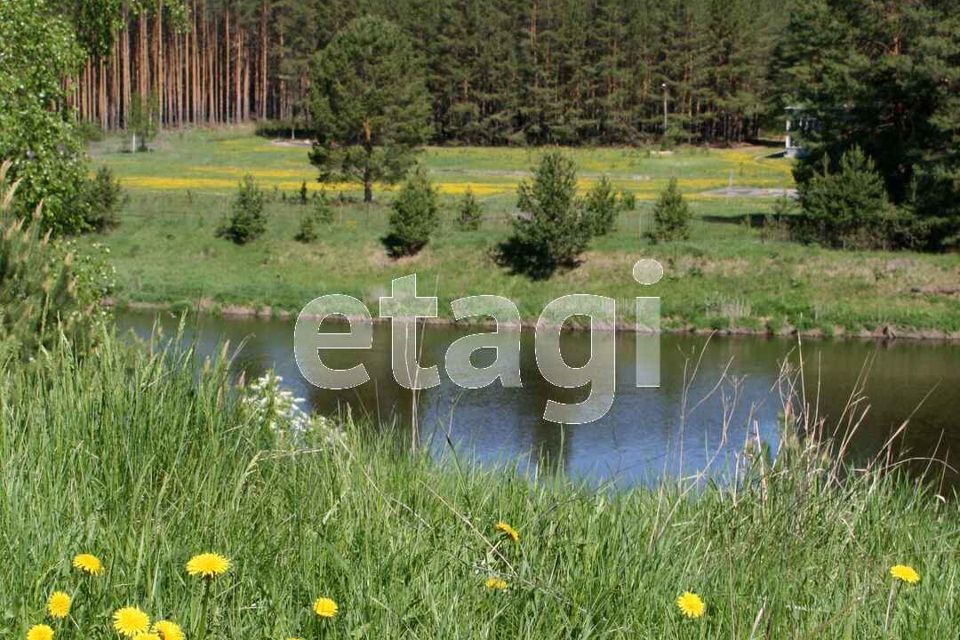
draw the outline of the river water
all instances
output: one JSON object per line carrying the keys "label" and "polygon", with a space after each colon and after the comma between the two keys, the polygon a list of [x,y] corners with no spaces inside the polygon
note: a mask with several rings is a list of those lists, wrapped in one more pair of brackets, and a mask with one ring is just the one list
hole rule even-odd
{"label": "river water", "polygon": [[[660,388],[637,388],[636,340],[653,340],[627,333],[617,334],[616,395],[609,413],[591,424],[561,427],[541,419],[546,401],[578,402],[586,396],[586,390],[557,389],[540,376],[534,354],[533,331],[524,330],[521,342],[521,388],[460,389],[444,375],[444,354],[451,341],[479,330],[428,324],[423,330],[421,366],[440,365],[441,385],[413,395],[395,383],[390,364],[390,326],[375,325],[372,350],[332,352],[327,361],[330,367],[349,367],[362,361],[372,380],[352,390],[336,392],[314,388],[300,374],[293,355],[293,321],[281,320],[192,317],[187,321],[185,339],[194,342],[200,355],[214,354],[224,339],[240,349],[233,365],[249,379],[272,369],[284,378],[284,384],[317,412],[333,414],[347,410],[395,425],[406,436],[415,412],[419,426],[419,440],[439,457],[452,453],[479,464],[519,464],[529,473],[562,471],[593,486],[605,483],[620,487],[654,483],[664,476],[689,475],[708,468],[710,476],[729,473],[733,454],[742,448],[747,438],[760,439],[775,451],[779,440],[778,422],[788,381],[781,373],[785,361],[795,369],[802,357],[807,403],[819,413],[828,429],[846,429],[850,416],[863,417],[848,447],[853,461],[868,460],[906,419],[910,419],[900,452],[915,459],[909,466],[918,471],[929,464],[921,459],[936,455],[960,467],[960,344],[914,341],[806,340],[800,345],[795,338],[665,335],[660,338]],[[166,335],[175,335],[178,320],[170,314],[118,313],[120,330],[148,337],[157,321]],[[591,353],[589,332],[563,333],[562,352],[572,367],[584,363]],[[845,411],[859,379],[866,379],[854,411]],[[947,480],[953,485],[958,478],[948,471]]]}

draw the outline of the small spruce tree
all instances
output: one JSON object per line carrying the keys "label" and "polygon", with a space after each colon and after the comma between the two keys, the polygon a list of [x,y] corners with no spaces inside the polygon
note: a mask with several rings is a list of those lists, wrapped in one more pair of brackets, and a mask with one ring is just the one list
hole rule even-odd
{"label": "small spruce tree", "polygon": [[482,209],[474,196],[472,190],[468,187],[461,201],[459,208],[459,215],[457,219],[458,226],[461,230],[468,231],[474,231],[480,228],[482,220]]}
{"label": "small spruce tree", "polygon": [[690,234],[690,222],[692,215],[688,205],[679,190],[676,178],[671,178],[668,185],[661,193],[653,211],[654,229],[650,235],[653,240],[659,242],[665,242],[688,239]]}
{"label": "small spruce tree", "polygon": [[586,217],[592,233],[596,236],[605,235],[615,229],[620,209],[620,205],[617,200],[616,193],[607,177],[603,175],[591,188],[587,195],[585,206]]}
{"label": "small spruce tree", "polygon": [[808,180],[799,184],[798,191],[801,213],[794,222],[793,233],[798,240],[819,243],[834,247],[879,247],[885,244],[887,229],[892,218],[890,205],[884,183],[873,162],[856,146],[842,155],[837,166],[830,167],[824,159],[821,172],[814,175]]}
{"label": "small spruce tree", "polygon": [[501,248],[501,257],[517,271],[538,279],[548,277],[560,266],[574,266],[577,257],[586,247],[592,235],[591,227],[585,214],[583,202],[576,196],[576,166],[570,158],[557,151],[551,151],[544,154],[534,172],[533,181],[522,181],[518,189],[518,207],[523,214],[514,220],[514,235]]}
{"label": "small spruce tree", "polygon": [[264,212],[264,193],[257,185],[253,177],[247,174],[239,184],[237,195],[233,204],[230,218],[224,221],[217,229],[217,236],[226,238],[241,245],[251,241],[263,234],[266,228],[266,216]]}
{"label": "small spruce tree", "polygon": [[314,214],[316,221],[322,224],[332,224],[334,221],[334,212],[324,192],[314,201]]}
{"label": "small spruce tree", "polygon": [[84,195],[86,203],[85,212],[85,221],[89,229],[98,232],[103,232],[119,225],[119,210],[124,201],[123,191],[119,181],[108,167],[101,165],[93,179],[87,182]]}
{"label": "small spruce tree", "polygon": [[393,203],[390,217],[388,234],[382,240],[389,254],[393,257],[417,254],[429,241],[430,236],[438,221],[438,208],[436,192],[422,169],[418,168],[405,182]]}
{"label": "small spruce tree", "polygon": [[313,212],[302,215],[298,231],[294,238],[297,241],[308,244],[316,241],[318,237],[316,226],[315,214]]}

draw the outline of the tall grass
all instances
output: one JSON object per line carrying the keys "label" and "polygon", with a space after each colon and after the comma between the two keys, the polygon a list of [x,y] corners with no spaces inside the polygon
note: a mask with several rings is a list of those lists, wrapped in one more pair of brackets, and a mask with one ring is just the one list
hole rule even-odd
{"label": "tall grass", "polygon": [[[0,638],[22,638],[30,624],[42,621],[44,600],[55,588],[77,594],[81,579],[69,566],[74,553],[90,552],[102,557],[107,571],[76,597],[75,607],[94,608],[98,615],[81,629],[61,628],[58,638],[114,638],[107,615],[128,603],[195,629],[201,611],[202,585],[187,576],[183,566],[193,553],[212,550],[232,558],[233,568],[211,586],[209,637],[238,639],[303,637],[384,638],[945,638],[954,636],[959,618],[958,504],[943,500],[896,472],[861,472],[837,466],[825,439],[789,438],[774,462],[752,445],[740,461],[740,481],[726,486],[666,481],[658,488],[617,492],[588,490],[555,478],[530,479],[507,471],[478,469],[454,460],[439,465],[346,418],[343,438],[329,444],[320,438],[280,439],[240,404],[223,359],[207,363],[198,374],[189,352],[170,352],[154,344],[137,350],[108,337],[95,355],[78,359],[68,352],[41,358],[31,366],[3,364],[0,389]],[[899,588],[886,623],[891,564],[912,564],[923,576],[919,585]],[[673,602],[686,589],[700,594],[707,603],[706,616],[697,620],[682,619]],[[309,604],[320,595],[337,600],[340,615],[319,625]],[[493,524],[504,519],[521,532],[518,545],[494,535]],[[798,411],[784,417],[792,430],[811,431]],[[504,592],[483,587],[491,575],[508,581]]]}

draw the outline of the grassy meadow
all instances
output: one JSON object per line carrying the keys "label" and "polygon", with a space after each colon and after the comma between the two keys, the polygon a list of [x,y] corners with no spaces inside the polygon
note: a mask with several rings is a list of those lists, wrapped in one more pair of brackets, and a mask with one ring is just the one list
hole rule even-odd
{"label": "grassy meadow", "polygon": [[[193,639],[203,624],[210,639],[437,638],[953,638],[960,615],[960,562],[956,553],[958,505],[895,473],[842,472],[822,441],[788,439],[774,463],[749,448],[740,462],[740,482],[723,487],[686,480],[622,493],[586,490],[549,475],[532,479],[505,469],[481,469],[452,458],[438,464],[346,418],[339,433],[316,425],[296,436],[269,428],[272,419],[239,400],[222,360],[207,363],[198,377],[190,353],[167,353],[156,344],[138,350],[107,337],[95,353],[79,359],[67,350],[39,357],[30,367],[0,363],[0,472],[4,489],[0,494],[0,612],[0,638],[23,638],[30,625],[47,621],[61,638],[112,638],[111,614],[120,607],[137,606],[153,619],[173,620]],[[219,552],[232,562],[228,572],[210,580],[206,607],[204,579],[189,576],[184,566],[194,553]],[[43,609],[54,589],[74,597],[69,618],[54,623]],[[706,605],[702,617],[685,619],[675,604],[679,594],[696,592]],[[86,576],[70,566],[78,553],[94,553],[105,565],[100,576]],[[334,618],[316,617],[310,606],[319,597],[332,598],[339,610]],[[921,575],[917,584],[896,581],[888,571],[897,564],[909,565]],[[516,542],[493,529],[502,520],[520,535]]]}
{"label": "grassy meadow", "polygon": [[[295,313],[309,300],[324,293],[343,292],[375,305],[395,277],[417,272],[421,290],[440,297],[440,314],[449,316],[449,301],[468,294],[495,293],[515,300],[524,319],[533,320],[548,301],[566,293],[583,292],[614,297],[625,324],[631,321],[634,296],[661,295],[667,329],[707,329],[784,332],[795,329],[828,335],[874,333],[893,328],[898,333],[957,334],[960,330],[960,298],[947,292],[960,276],[960,256],[897,252],[842,252],[788,242],[782,229],[750,227],[748,219],[771,212],[774,197],[731,197],[712,195],[708,192],[728,186],[773,189],[791,187],[790,160],[773,157],[774,148],[719,149],[683,148],[665,154],[653,149],[572,149],[584,185],[607,173],[615,185],[637,195],[638,207],[621,214],[617,231],[593,242],[579,267],[536,283],[497,264],[496,246],[510,235],[516,185],[536,159],[536,149],[429,148],[421,156],[441,194],[443,220],[430,244],[416,257],[390,260],[379,241],[386,231],[391,192],[382,188],[375,191],[377,202],[365,207],[354,184],[325,187],[335,200],[343,190],[345,203],[336,206],[336,222],[321,231],[319,242],[307,245],[293,241],[301,218],[310,208],[296,203],[302,181],[313,192],[320,190],[305,147],[276,143],[240,130],[167,132],[148,154],[120,153],[121,140],[109,139],[91,148],[95,161],[110,166],[122,180],[129,198],[116,231],[86,241],[106,244],[117,271],[116,301],[224,310],[239,308]],[[265,236],[242,248],[215,237],[215,228],[229,211],[238,180],[250,172],[268,193],[269,224]],[[695,215],[690,241],[653,245],[642,234],[651,228],[652,201],[671,177],[677,177]],[[480,231],[462,232],[454,224],[458,199],[468,185],[479,197],[486,218]],[[657,286],[641,287],[631,277],[632,264],[641,257],[653,257],[665,264],[666,276]]]}
{"label": "grassy meadow", "polygon": [[[92,146],[92,155],[115,170],[128,188],[153,192],[176,191],[211,192],[232,195],[239,179],[250,173],[262,187],[294,193],[305,180],[309,190],[358,195],[362,192],[355,183],[317,184],[316,170],[308,161],[309,144],[303,141],[270,140],[252,135],[248,127],[207,130],[168,131],[151,145],[151,153],[123,154],[123,141],[113,136]],[[681,189],[692,196],[731,185],[767,188],[789,188],[793,182],[789,160],[772,157],[780,149],[763,147],[722,150],[696,148],[662,151],[656,148],[611,148],[569,149],[579,167],[582,186],[586,187],[600,175],[607,175],[617,189],[629,189],[640,199],[653,200],[671,177],[678,178]],[[479,196],[506,196],[512,207],[517,184],[536,162],[540,152],[537,148],[501,147],[427,147],[420,156],[440,194],[459,196],[469,187]],[[392,190],[389,185],[377,185],[380,192]]]}

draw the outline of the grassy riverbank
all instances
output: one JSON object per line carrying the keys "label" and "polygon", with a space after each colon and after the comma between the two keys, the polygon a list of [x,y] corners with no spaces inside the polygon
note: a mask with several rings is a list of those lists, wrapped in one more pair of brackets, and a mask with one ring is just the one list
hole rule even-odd
{"label": "grassy riverbank", "polygon": [[[958,502],[943,502],[897,475],[852,475],[838,485],[824,450],[794,444],[770,467],[748,456],[749,475],[737,488],[691,490],[686,483],[615,493],[587,491],[553,478],[530,480],[505,471],[479,470],[461,462],[436,463],[348,422],[343,437],[327,440],[327,431],[309,431],[300,442],[280,437],[229,392],[222,367],[212,363],[198,379],[189,359],[128,349],[109,339],[96,354],[77,364],[69,357],[42,358],[31,366],[0,364],[0,469],[4,490],[0,495],[0,610],[7,612],[0,638],[22,638],[27,627],[44,619],[44,599],[57,588],[75,595],[72,630],[62,637],[112,637],[107,616],[117,607],[136,604],[153,617],[173,619],[191,631],[199,624],[203,586],[183,570],[190,555],[211,549],[232,559],[231,571],[211,583],[210,638],[524,637],[695,638],[944,638],[953,635],[960,612],[960,563],[956,554]],[[99,578],[83,578],[70,568],[70,559],[79,552],[96,553],[107,567]],[[923,576],[918,585],[900,584],[887,614],[892,581],[887,570],[898,562],[911,565]],[[706,614],[696,621],[682,618],[673,601],[689,589],[706,602]],[[322,595],[339,603],[338,616],[318,626],[309,604]],[[518,544],[497,535],[492,527],[502,519],[520,531]],[[489,576],[507,581],[504,591],[485,588]]]}
{"label": "grassy riverbank", "polygon": [[[450,317],[449,301],[464,295],[491,293],[513,298],[525,319],[534,320],[546,302],[567,293],[584,292],[615,297],[625,324],[631,321],[634,296],[661,295],[666,328],[780,332],[798,329],[828,334],[893,332],[935,335],[960,333],[960,256],[880,252],[841,252],[789,243],[778,230],[749,227],[748,217],[771,212],[773,197],[724,197],[709,193],[719,187],[789,188],[789,161],[770,157],[773,150],[759,147],[729,150],[682,149],[668,154],[640,149],[574,150],[584,184],[607,172],[618,187],[638,194],[638,209],[622,213],[617,232],[595,241],[577,269],[556,275],[547,282],[533,282],[496,264],[494,247],[509,236],[515,186],[535,159],[536,151],[521,149],[429,149],[422,156],[442,194],[443,220],[429,246],[418,256],[397,261],[388,258],[378,240],[385,234],[390,192],[378,191],[380,205],[345,204],[336,208],[336,220],[313,245],[293,241],[301,216],[310,208],[293,202],[301,181],[318,190],[304,147],[281,145],[236,131],[168,134],[150,154],[119,154],[116,139],[94,147],[95,158],[114,168],[130,193],[120,227],[105,237],[89,239],[107,244],[117,269],[119,303],[149,303],[181,307],[202,304],[207,310],[241,309],[296,313],[309,299],[330,292],[343,292],[364,300],[375,310],[378,297],[389,292],[391,278],[417,272],[421,290],[439,296],[441,316]],[[267,235],[248,246],[238,247],[213,236],[216,226],[229,209],[235,183],[246,171],[254,174],[271,195]],[[678,176],[696,217],[690,242],[652,245],[641,236],[651,225],[652,200],[670,176]],[[454,225],[457,197],[469,184],[479,196],[487,217],[480,232],[461,232]],[[654,287],[640,287],[631,276],[632,264],[641,257],[656,257],[666,267],[666,278]]]}

